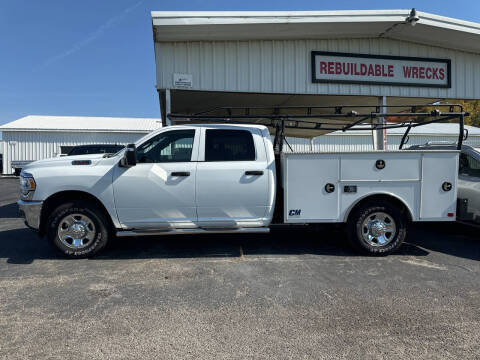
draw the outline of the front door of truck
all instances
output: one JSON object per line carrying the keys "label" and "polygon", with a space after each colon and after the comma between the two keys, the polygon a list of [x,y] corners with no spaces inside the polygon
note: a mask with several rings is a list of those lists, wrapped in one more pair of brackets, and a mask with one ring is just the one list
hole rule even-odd
{"label": "front door of truck", "polygon": [[184,228],[195,227],[196,217],[195,195],[196,161],[200,130],[192,128],[188,129],[163,131],[147,140],[137,148],[137,164],[129,168],[116,167],[113,182],[115,201],[118,216],[122,225],[128,228],[139,229],[151,229]]}
{"label": "front door of truck", "polygon": [[266,160],[265,145],[259,129],[253,128],[213,128],[202,129],[203,134],[199,154],[199,161],[197,167],[197,209],[199,225],[205,227],[227,227],[256,226],[262,225],[265,216],[269,192],[269,178],[267,170],[268,165]]}

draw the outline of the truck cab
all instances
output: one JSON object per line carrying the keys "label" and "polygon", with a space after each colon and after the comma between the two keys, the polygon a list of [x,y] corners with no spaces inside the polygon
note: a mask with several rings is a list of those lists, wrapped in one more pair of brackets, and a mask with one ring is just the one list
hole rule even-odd
{"label": "truck cab", "polygon": [[175,228],[187,229],[200,228],[205,229],[266,227],[270,222],[272,217],[275,187],[273,156],[268,130],[261,126],[235,126],[212,125],[208,126],[184,126],[167,128],[144,139],[136,148],[136,166],[115,167],[113,171],[113,188],[118,219],[123,229],[143,230],[147,229],[164,230]]}

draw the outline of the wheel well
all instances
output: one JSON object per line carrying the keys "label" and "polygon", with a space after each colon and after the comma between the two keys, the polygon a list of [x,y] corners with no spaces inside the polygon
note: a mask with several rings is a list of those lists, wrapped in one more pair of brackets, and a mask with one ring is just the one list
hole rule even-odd
{"label": "wheel well", "polygon": [[39,232],[42,237],[45,233],[46,227],[46,223],[52,211],[60,205],[68,201],[83,200],[91,202],[97,206],[104,214],[107,219],[108,219],[110,227],[113,229],[114,225],[108,212],[103,204],[99,199],[92,195],[88,193],[81,191],[63,191],[54,194],[49,197],[43,202],[40,220]]}
{"label": "wheel well", "polygon": [[357,209],[365,204],[365,203],[369,202],[382,201],[386,201],[402,209],[402,212],[406,213],[408,221],[412,221],[412,215],[410,210],[403,201],[393,196],[386,194],[377,194],[375,195],[367,196],[356,203],[348,212],[346,216],[345,221],[347,221],[350,215],[354,213]]}

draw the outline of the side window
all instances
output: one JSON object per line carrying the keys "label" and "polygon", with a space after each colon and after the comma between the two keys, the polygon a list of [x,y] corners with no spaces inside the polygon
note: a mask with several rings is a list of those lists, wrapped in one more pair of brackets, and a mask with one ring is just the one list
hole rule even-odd
{"label": "side window", "polygon": [[467,154],[463,153],[460,154],[459,167],[459,174],[462,175],[477,177],[480,177],[480,161],[473,157]]}
{"label": "side window", "polygon": [[137,163],[152,163],[175,162],[187,162],[191,161],[195,130],[174,130],[172,131],[164,132],[148,140],[137,148]]}
{"label": "side window", "polygon": [[213,129],[209,130],[206,130],[205,161],[209,162],[218,161],[255,161],[255,150],[253,137],[250,131],[244,130],[220,130]]}

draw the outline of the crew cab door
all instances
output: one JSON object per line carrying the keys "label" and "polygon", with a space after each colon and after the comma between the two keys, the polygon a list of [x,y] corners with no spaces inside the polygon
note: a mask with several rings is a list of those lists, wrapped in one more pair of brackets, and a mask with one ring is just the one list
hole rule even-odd
{"label": "crew cab door", "polygon": [[197,184],[196,188],[197,210],[199,226],[206,227],[230,227],[259,226],[263,225],[269,193],[268,186],[269,180],[264,140],[260,130],[256,128],[223,127],[217,128],[213,127],[209,128],[202,128],[202,132],[197,171]]}
{"label": "crew cab door", "polygon": [[137,147],[137,164],[129,168],[116,167],[113,180],[115,202],[118,216],[121,224],[127,228],[142,229],[186,228],[195,227],[196,217],[195,192],[196,166],[200,130],[193,128],[183,128],[179,130],[166,130],[148,139]]}

